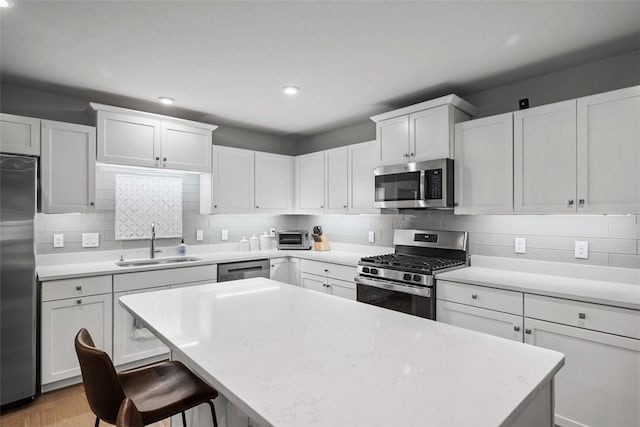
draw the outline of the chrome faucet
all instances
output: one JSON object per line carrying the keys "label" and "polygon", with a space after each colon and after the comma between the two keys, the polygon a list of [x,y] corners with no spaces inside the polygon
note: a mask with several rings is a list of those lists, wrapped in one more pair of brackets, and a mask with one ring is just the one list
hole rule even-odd
{"label": "chrome faucet", "polygon": [[151,229],[150,250],[150,257],[151,259],[155,258],[155,254],[163,251],[161,250],[156,250],[155,247],[156,232],[155,231],[155,222],[151,222]]}

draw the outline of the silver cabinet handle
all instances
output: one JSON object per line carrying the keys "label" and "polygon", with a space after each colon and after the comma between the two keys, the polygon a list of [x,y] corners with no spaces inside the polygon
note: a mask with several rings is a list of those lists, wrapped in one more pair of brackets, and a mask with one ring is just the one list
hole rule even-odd
{"label": "silver cabinet handle", "polygon": [[76,304],[78,305],[82,304],[82,300],[81,299],[77,299],[79,300],[76,300]]}
{"label": "silver cabinet handle", "polygon": [[407,158],[410,156],[408,155],[410,154],[406,153],[402,155],[404,156],[403,157]]}
{"label": "silver cabinet handle", "polygon": [[215,208],[217,208],[217,205],[212,206]]}
{"label": "silver cabinet handle", "polygon": [[579,207],[584,207],[585,203],[585,199],[579,199],[578,201]]}
{"label": "silver cabinet handle", "polygon": [[160,159],[159,157],[155,157],[155,165],[158,166],[158,163]]}
{"label": "silver cabinet handle", "polygon": [[90,206],[94,206],[95,205],[95,201],[94,203],[93,201],[89,203]]}
{"label": "silver cabinet handle", "polygon": [[270,266],[273,268],[275,268],[275,265],[273,264]]}
{"label": "silver cabinet handle", "polygon": [[567,201],[567,204],[570,208],[571,207],[574,205],[574,201],[575,200],[571,199]]}
{"label": "silver cabinet handle", "polygon": [[525,333],[530,335],[532,332],[532,330],[530,329],[525,329]]}
{"label": "silver cabinet handle", "polygon": [[412,157],[416,155],[412,152],[410,152],[409,155],[409,157]]}
{"label": "silver cabinet handle", "polygon": [[166,166],[167,157],[163,157],[163,167],[167,167]]}
{"label": "silver cabinet handle", "polygon": [[343,209],[344,207],[346,210],[347,206],[348,205],[343,205]]}
{"label": "silver cabinet handle", "polygon": [[518,326],[514,325],[514,331],[519,332],[521,328],[519,327],[521,326]]}
{"label": "silver cabinet handle", "polygon": [[76,286],[76,291],[80,291],[82,290],[82,286],[81,285],[77,285],[79,286]]}
{"label": "silver cabinet handle", "polygon": [[478,299],[478,295],[476,294],[472,294],[472,299],[476,300]]}
{"label": "silver cabinet handle", "polygon": [[328,269],[324,269],[324,272],[327,273],[330,271]]}
{"label": "silver cabinet handle", "polygon": [[586,319],[586,313],[578,313],[579,320],[580,319]]}
{"label": "silver cabinet handle", "polygon": [[260,208],[258,207],[260,206],[256,205],[256,209]]}
{"label": "silver cabinet handle", "polygon": [[323,209],[324,207],[324,205],[321,205],[320,208]]}

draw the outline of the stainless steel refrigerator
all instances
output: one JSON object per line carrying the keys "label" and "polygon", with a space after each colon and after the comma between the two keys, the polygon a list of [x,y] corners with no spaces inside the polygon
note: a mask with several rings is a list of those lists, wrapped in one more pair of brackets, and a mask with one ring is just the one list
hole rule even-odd
{"label": "stainless steel refrigerator", "polygon": [[0,158],[0,405],[4,408],[33,400],[37,393],[37,302],[35,268],[35,247],[34,243],[37,184],[37,159],[32,157],[6,155],[2,154]]}

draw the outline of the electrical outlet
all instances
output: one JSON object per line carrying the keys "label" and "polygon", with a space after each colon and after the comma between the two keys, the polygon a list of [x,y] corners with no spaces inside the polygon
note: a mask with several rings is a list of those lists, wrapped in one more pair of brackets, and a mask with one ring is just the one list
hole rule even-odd
{"label": "electrical outlet", "polygon": [[203,230],[196,230],[196,241],[202,241],[203,239]]}
{"label": "electrical outlet", "polygon": [[514,245],[514,249],[515,253],[526,253],[526,238],[515,238]]}
{"label": "electrical outlet", "polygon": [[99,247],[99,233],[82,233],[82,246],[83,248],[92,247]]}
{"label": "electrical outlet", "polygon": [[228,231],[227,229],[223,229],[222,231],[221,229],[221,240],[223,241],[227,241],[228,239]]}
{"label": "electrical outlet", "polygon": [[374,243],[375,241],[375,231],[369,231],[368,234],[368,242],[370,243]]}
{"label": "electrical outlet", "polygon": [[588,241],[575,241],[575,258],[580,259],[588,259]]}
{"label": "electrical outlet", "polygon": [[64,235],[62,234],[54,234],[53,237],[53,247],[56,248],[60,248],[64,247]]}
{"label": "electrical outlet", "polygon": [[276,228],[270,228],[270,236],[275,238],[276,236]]}

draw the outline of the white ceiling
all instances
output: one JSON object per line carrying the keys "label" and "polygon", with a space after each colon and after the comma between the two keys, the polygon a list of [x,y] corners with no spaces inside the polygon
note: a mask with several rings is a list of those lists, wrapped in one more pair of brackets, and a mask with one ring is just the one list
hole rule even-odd
{"label": "white ceiling", "polygon": [[[283,2],[157,1],[141,2],[115,1],[43,1],[15,0],[15,7],[0,11],[0,71],[6,77],[105,92],[151,101],[163,95],[175,98],[177,107],[208,113],[221,119],[282,133],[311,134],[385,111],[394,101],[418,93],[469,92],[640,48],[640,1],[544,1],[402,2],[397,1]],[[291,83],[302,87],[297,97],[284,96],[280,86]]]}

